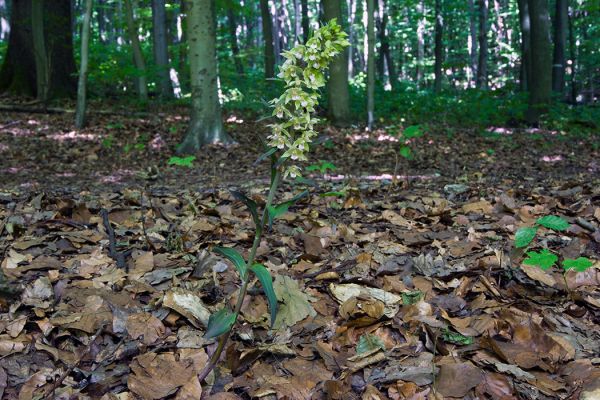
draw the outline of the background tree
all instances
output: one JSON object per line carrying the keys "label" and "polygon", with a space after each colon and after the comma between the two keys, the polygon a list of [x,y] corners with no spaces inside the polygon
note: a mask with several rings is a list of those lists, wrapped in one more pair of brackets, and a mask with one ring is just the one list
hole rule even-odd
{"label": "background tree", "polygon": [[196,153],[204,144],[221,143],[232,143],[233,139],[224,131],[221,116],[221,109],[219,101],[217,81],[216,38],[215,9],[214,0],[187,0],[188,19],[187,23],[189,48],[188,54],[190,65],[192,96],[190,121],[186,135],[178,151],[185,154]]}
{"label": "background tree", "polygon": [[89,55],[90,24],[92,13],[92,0],[85,0],[85,9],[81,32],[81,53],[79,75],[77,91],[77,97],[76,110],[75,125],[77,129],[83,128],[85,124],[85,118],[87,95],[86,91],[88,71]]}
{"label": "background tree", "polygon": [[367,45],[368,49],[367,54],[367,127],[370,132],[373,128],[374,122],[374,102],[375,80],[375,44],[374,9],[374,0],[366,0],[367,6]]}
{"label": "background tree", "polygon": [[127,25],[133,56],[134,64],[137,70],[135,82],[136,82],[136,87],[140,100],[145,101],[148,99],[148,91],[146,75],[146,65],[140,44],[138,33],[138,28],[134,16],[132,0],[124,0]]}
{"label": "background tree", "polygon": [[434,87],[434,91],[437,93],[441,92],[443,75],[442,74],[442,69],[444,49],[443,38],[443,29],[442,0],[435,0],[435,55],[434,74],[435,78]]}
{"label": "background tree", "polygon": [[262,24],[262,28],[264,44],[264,69],[266,78],[273,78],[275,75],[275,53],[273,33],[273,24],[268,0],[260,0],[260,5]]}
{"label": "background tree", "polygon": [[165,0],[152,0],[153,34],[153,47],[154,61],[157,68],[157,72],[159,93],[161,98],[169,98],[173,97],[173,89],[169,74],[169,60],[167,34],[167,22],[166,15]]}
{"label": "background tree", "polygon": [[565,80],[566,58],[566,49],[568,25],[568,0],[556,0],[556,4],[554,22],[554,44],[552,78],[552,88],[554,92],[560,93],[564,93]]}
{"label": "background tree", "polygon": [[479,36],[478,40],[479,44],[479,53],[476,82],[478,89],[485,89],[488,85],[488,73],[487,69],[488,53],[488,17],[489,11],[488,0],[479,0]]}
{"label": "background tree", "polygon": [[527,121],[532,124],[537,124],[541,115],[547,110],[551,99],[552,83],[552,47],[550,35],[550,19],[547,0],[529,0],[528,3],[531,26],[531,75],[529,79],[529,108],[526,114]]}

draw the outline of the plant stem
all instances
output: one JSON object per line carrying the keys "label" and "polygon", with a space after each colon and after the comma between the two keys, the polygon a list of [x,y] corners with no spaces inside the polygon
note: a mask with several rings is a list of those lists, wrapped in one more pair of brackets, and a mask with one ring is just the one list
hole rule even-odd
{"label": "plant stem", "polygon": [[[280,171],[278,167],[271,184],[261,219],[260,226],[256,226],[254,239],[246,265],[248,270],[253,265],[256,254],[268,216],[268,209],[272,204],[280,179]],[[220,338],[216,349],[205,368],[199,373],[198,378],[201,383],[215,367],[221,355],[230,336],[232,329],[223,334]],[[232,328],[236,323],[247,292],[248,286],[250,280],[248,275],[242,282],[236,305],[234,310],[235,318]]]}

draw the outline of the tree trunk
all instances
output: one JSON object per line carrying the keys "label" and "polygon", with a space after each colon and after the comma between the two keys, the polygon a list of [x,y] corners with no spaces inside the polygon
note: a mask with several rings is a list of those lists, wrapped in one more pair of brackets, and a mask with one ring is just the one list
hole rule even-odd
{"label": "tree trunk", "polygon": [[577,84],[576,80],[577,72],[577,63],[576,44],[574,32],[574,17],[573,13],[574,13],[573,7],[570,7],[568,16],[569,48],[570,58],[571,62],[570,73],[570,98],[572,104],[575,104],[577,100]]}
{"label": "tree trunk", "polygon": [[387,77],[392,88],[396,88],[397,84],[397,78],[392,57],[391,56],[390,42],[388,32],[388,20],[389,22],[387,5],[385,0],[379,0],[380,28],[379,34],[380,40],[380,76],[385,79],[385,69],[387,66]]}
{"label": "tree trunk", "polygon": [[273,35],[273,23],[268,0],[260,0],[260,4],[263,36],[264,40],[264,64],[265,76],[267,79],[275,77],[275,55]]}
{"label": "tree trunk", "polygon": [[486,89],[488,85],[487,72],[487,65],[488,43],[487,39],[488,25],[488,17],[489,11],[488,4],[488,0],[479,0],[479,55],[477,73],[476,85],[478,89]]}
{"label": "tree trunk", "polygon": [[36,88],[37,100],[46,103],[48,99],[49,84],[51,67],[51,61],[50,57],[47,53],[47,48],[45,40],[44,27],[44,0],[32,0],[32,10],[31,29],[33,37],[33,48],[36,70]]}
{"label": "tree trunk", "polygon": [[309,33],[310,35],[309,28],[308,6],[308,0],[301,0],[302,14],[302,23],[303,39],[305,44],[309,38]]}
{"label": "tree trunk", "polygon": [[[330,71],[328,85],[328,114],[333,124],[337,126],[348,126],[350,121],[348,72],[347,49],[334,58],[330,65]],[[323,0],[323,15],[325,23],[335,18],[340,24],[344,19],[342,13],[342,9],[341,0]]]}
{"label": "tree trunk", "polygon": [[227,7],[227,18],[229,34],[229,38],[236,71],[239,75],[243,75],[244,71],[242,63],[240,57],[240,51],[238,43],[237,32],[237,25],[235,13],[232,7]]}
{"label": "tree trunk", "polygon": [[442,88],[442,66],[444,54],[443,39],[443,28],[444,24],[443,22],[442,7],[441,0],[435,0],[435,55],[434,76],[435,74],[434,89],[435,93],[440,93]]}
{"label": "tree trunk", "polygon": [[530,89],[529,106],[526,115],[526,120],[533,125],[537,124],[541,115],[546,112],[551,99],[552,85],[552,52],[550,32],[550,19],[547,0],[528,0],[529,11],[531,24],[531,74],[529,84]]}
{"label": "tree trunk", "polygon": [[375,78],[375,40],[374,17],[374,0],[366,0],[367,4],[367,49],[368,47],[367,56],[367,127],[369,131],[372,131],[374,123],[374,100]]}
{"label": "tree trunk", "polygon": [[469,86],[472,80],[475,84],[477,73],[477,31],[476,12],[474,2],[474,0],[468,0],[469,18],[469,34],[468,45],[470,65],[469,66],[470,71],[469,82]]}
{"label": "tree trunk", "polygon": [[556,8],[554,28],[554,48],[553,59],[552,82],[553,91],[562,94],[564,93],[565,81],[566,57],[566,48],[568,25],[568,0],[556,0]]}
{"label": "tree trunk", "polygon": [[138,29],[134,19],[132,0],[125,0],[125,9],[128,31],[133,53],[134,63],[137,70],[136,84],[136,88],[138,92],[139,99],[147,102],[148,94],[146,72],[146,66],[141,49],[138,34]]}
{"label": "tree trunk", "polygon": [[169,62],[166,13],[165,0],[152,0],[153,34],[153,46],[154,60],[157,68],[158,86],[160,97],[165,99],[173,97],[173,88],[169,74]]}
{"label": "tree trunk", "polygon": [[425,15],[425,11],[424,0],[419,0],[416,7],[418,21],[417,32],[417,44],[416,77],[417,85],[421,87],[424,76],[424,70],[425,42],[424,44],[425,26],[426,20]]}
{"label": "tree trunk", "polygon": [[107,31],[106,27],[107,25],[106,13],[106,9],[107,5],[105,4],[106,0],[98,0],[96,9],[97,13],[98,33],[98,38],[101,44],[107,44],[109,35],[108,36]]}
{"label": "tree trunk", "polygon": [[85,10],[81,32],[81,57],[77,93],[77,98],[75,122],[75,127],[78,129],[82,129],[85,125],[86,97],[86,89],[88,70],[89,39],[90,35],[90,22],[92,14],[92,0],[85,0]]}
{"label": "tree trunk", "polygon": [[186,0],[188,13],[188,36],[190,69],[192,90],[192,98],[190,123],[185,137],[177,152],[189,155],[196,152],[204,145],[214,143],[232,143],[233,139],[224,131],[221,116],[221,109],[218,96],[218,88],[217,84],[218,78],[216,52],[216,24],[214,0]]}
{"label": "tree trunk", "polygon": [[531,26],[528,0],[518,0],[519,16],[519,21],[521,32],[521,56],[520,79],[520,85],[521,91],[526,92],[529,90],[529,83],[531,75]]}
{"label": "tree trunk", "polygon": [[[33,26],[33,8],[32,0],[13,0],[12,5],[8,47],[0,73],[0,91],[7,91],[17,95],[50,99],[62,97],[73,97],[76,91],[76,84],[74,78],[76,68],[73,53],[72,33],[71,29],[63,29],[71,26],[71,5],[69,0],[44,1],[40,4],[41,0],[37,0],[36,7],[44,7],[37,10],[37,20],[41,18],[42,22]],[[36,66],[36,60],[44,71],[39,71],[43,81],[38,85],[38,72]],[[34,27],[37,35],[41,33],[42,37],[37,37],[34,45]],[[34,46],[40,50],[37,58]],[[42,52],[45,60],[41,59]],[[42,91],[39,86],[44,87]]]}

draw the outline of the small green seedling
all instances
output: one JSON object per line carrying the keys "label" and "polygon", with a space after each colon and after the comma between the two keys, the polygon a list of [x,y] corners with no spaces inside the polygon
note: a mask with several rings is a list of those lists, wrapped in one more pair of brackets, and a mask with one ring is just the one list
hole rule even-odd
{"label": "small green seedling", "polygon": [[307,171],[318,171],[322,174],[326,174],[329,171],[335,171],[337,168],[333,163],[321,160],[319,160],[319,164],[313,164],[307,167],[306,168]]}
{"label": "small green seedling", "polygon": [[[519,229],[515,235],[515,246],[518,248],[527,248],[536,236],[539,228],[542,226],[555,231],[565,231],[571,226],[566,220],[558,216],[549,215],[537,219],[534,227],[524,227]],[[535,266],[545,271],[556,265],[560,257],[546,248],[544,248],[539,251],[526,251],[527,258],[523,260],[523,265]],[[593,266],[593,262],[585,257],[580,257],[576,259],[563,259],[561,265],[563,272],[563,277],[566,289],[571,294],[566,277],[566,273],[572,269],[578,272],[583,272]]]}
{"label": "small green seedling", "polygon": [[193,165],[193,161],[195,161],[196,157],[194,156],[180,157],[176,156],[172,156],[168,161],[168,165],[172,165],[191,168]]}
{"label": "small green seedling", "polygon": [[406,142],[411,139],[421,137],[423,136],[423,132],[419,125],[413,125],[406,128],[400,136],[400,141],[401,143],[399,149],[399,154],[404,158],[410,160],[414,159],[414,154],[412,149]]}

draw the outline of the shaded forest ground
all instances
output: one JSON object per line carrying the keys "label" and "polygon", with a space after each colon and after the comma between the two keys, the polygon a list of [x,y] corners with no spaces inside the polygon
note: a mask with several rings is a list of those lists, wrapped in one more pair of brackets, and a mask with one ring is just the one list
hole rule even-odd
{"label": "shaded forest ground", "polygon": [[[0,391],[7,398],[29,399],[46,392],[48,398],[115,398],[107,393],[130,392],[141,398],[196,398],[212,394],[214,399],[261,398],[401,399],[438,398],[597,398],[600,388],[600,152],[598,136],[500,126],[467,130],[435,123],[421,125],[425,135],[411,142],[415,160],[399,158],[397,137],[384,128],[368,134],[357,128],[341,131],[324,126],[322,144],[315,147],[309,164],[334,163],[335,171],[306,173],[314,182],[310,197],[276,223],[259,248],[258,257],[277,277],[274,284],[281,302],[279,331],[269,332],[266,300],[255,289],[242,310],[243,321],[215,375],[202,385],[193,378],[215,347],[202,338],[204,313],[235,302],[237,279],[221,258],[204,251],[213,245],[234,246],[243,253],[251,246],[252,224],[248,213],[225,189],[239,187],[261,201],[267,184],[267,166],[253,164],[263,150],[259,138],[267,133],[265,123],[229,114],[226,127],[240,145],[206,148],[190,168],[166,165],[187,124],[186,110],[142,116],[92,115],[88,129],[73,131],[71,114],[0,113],[0,253],[2,264],[0,335]],[[596,265],[585,272],[565,275],[573,294],[569,298],[560,273],[519,266],[524,254],[512,246],[514,231],[544,215],[560,215],[572,223],[568,231],[559,234],[543,229],[533,248],[547,247],[566,258],[589,257]],[[107,231],[99,210],[106,209],[114,227],[119,251],[127,253],[127,269],[119,269],[109,254]],[[296,183],[284,185],[280,195],[289,197],[304,187]]]}

